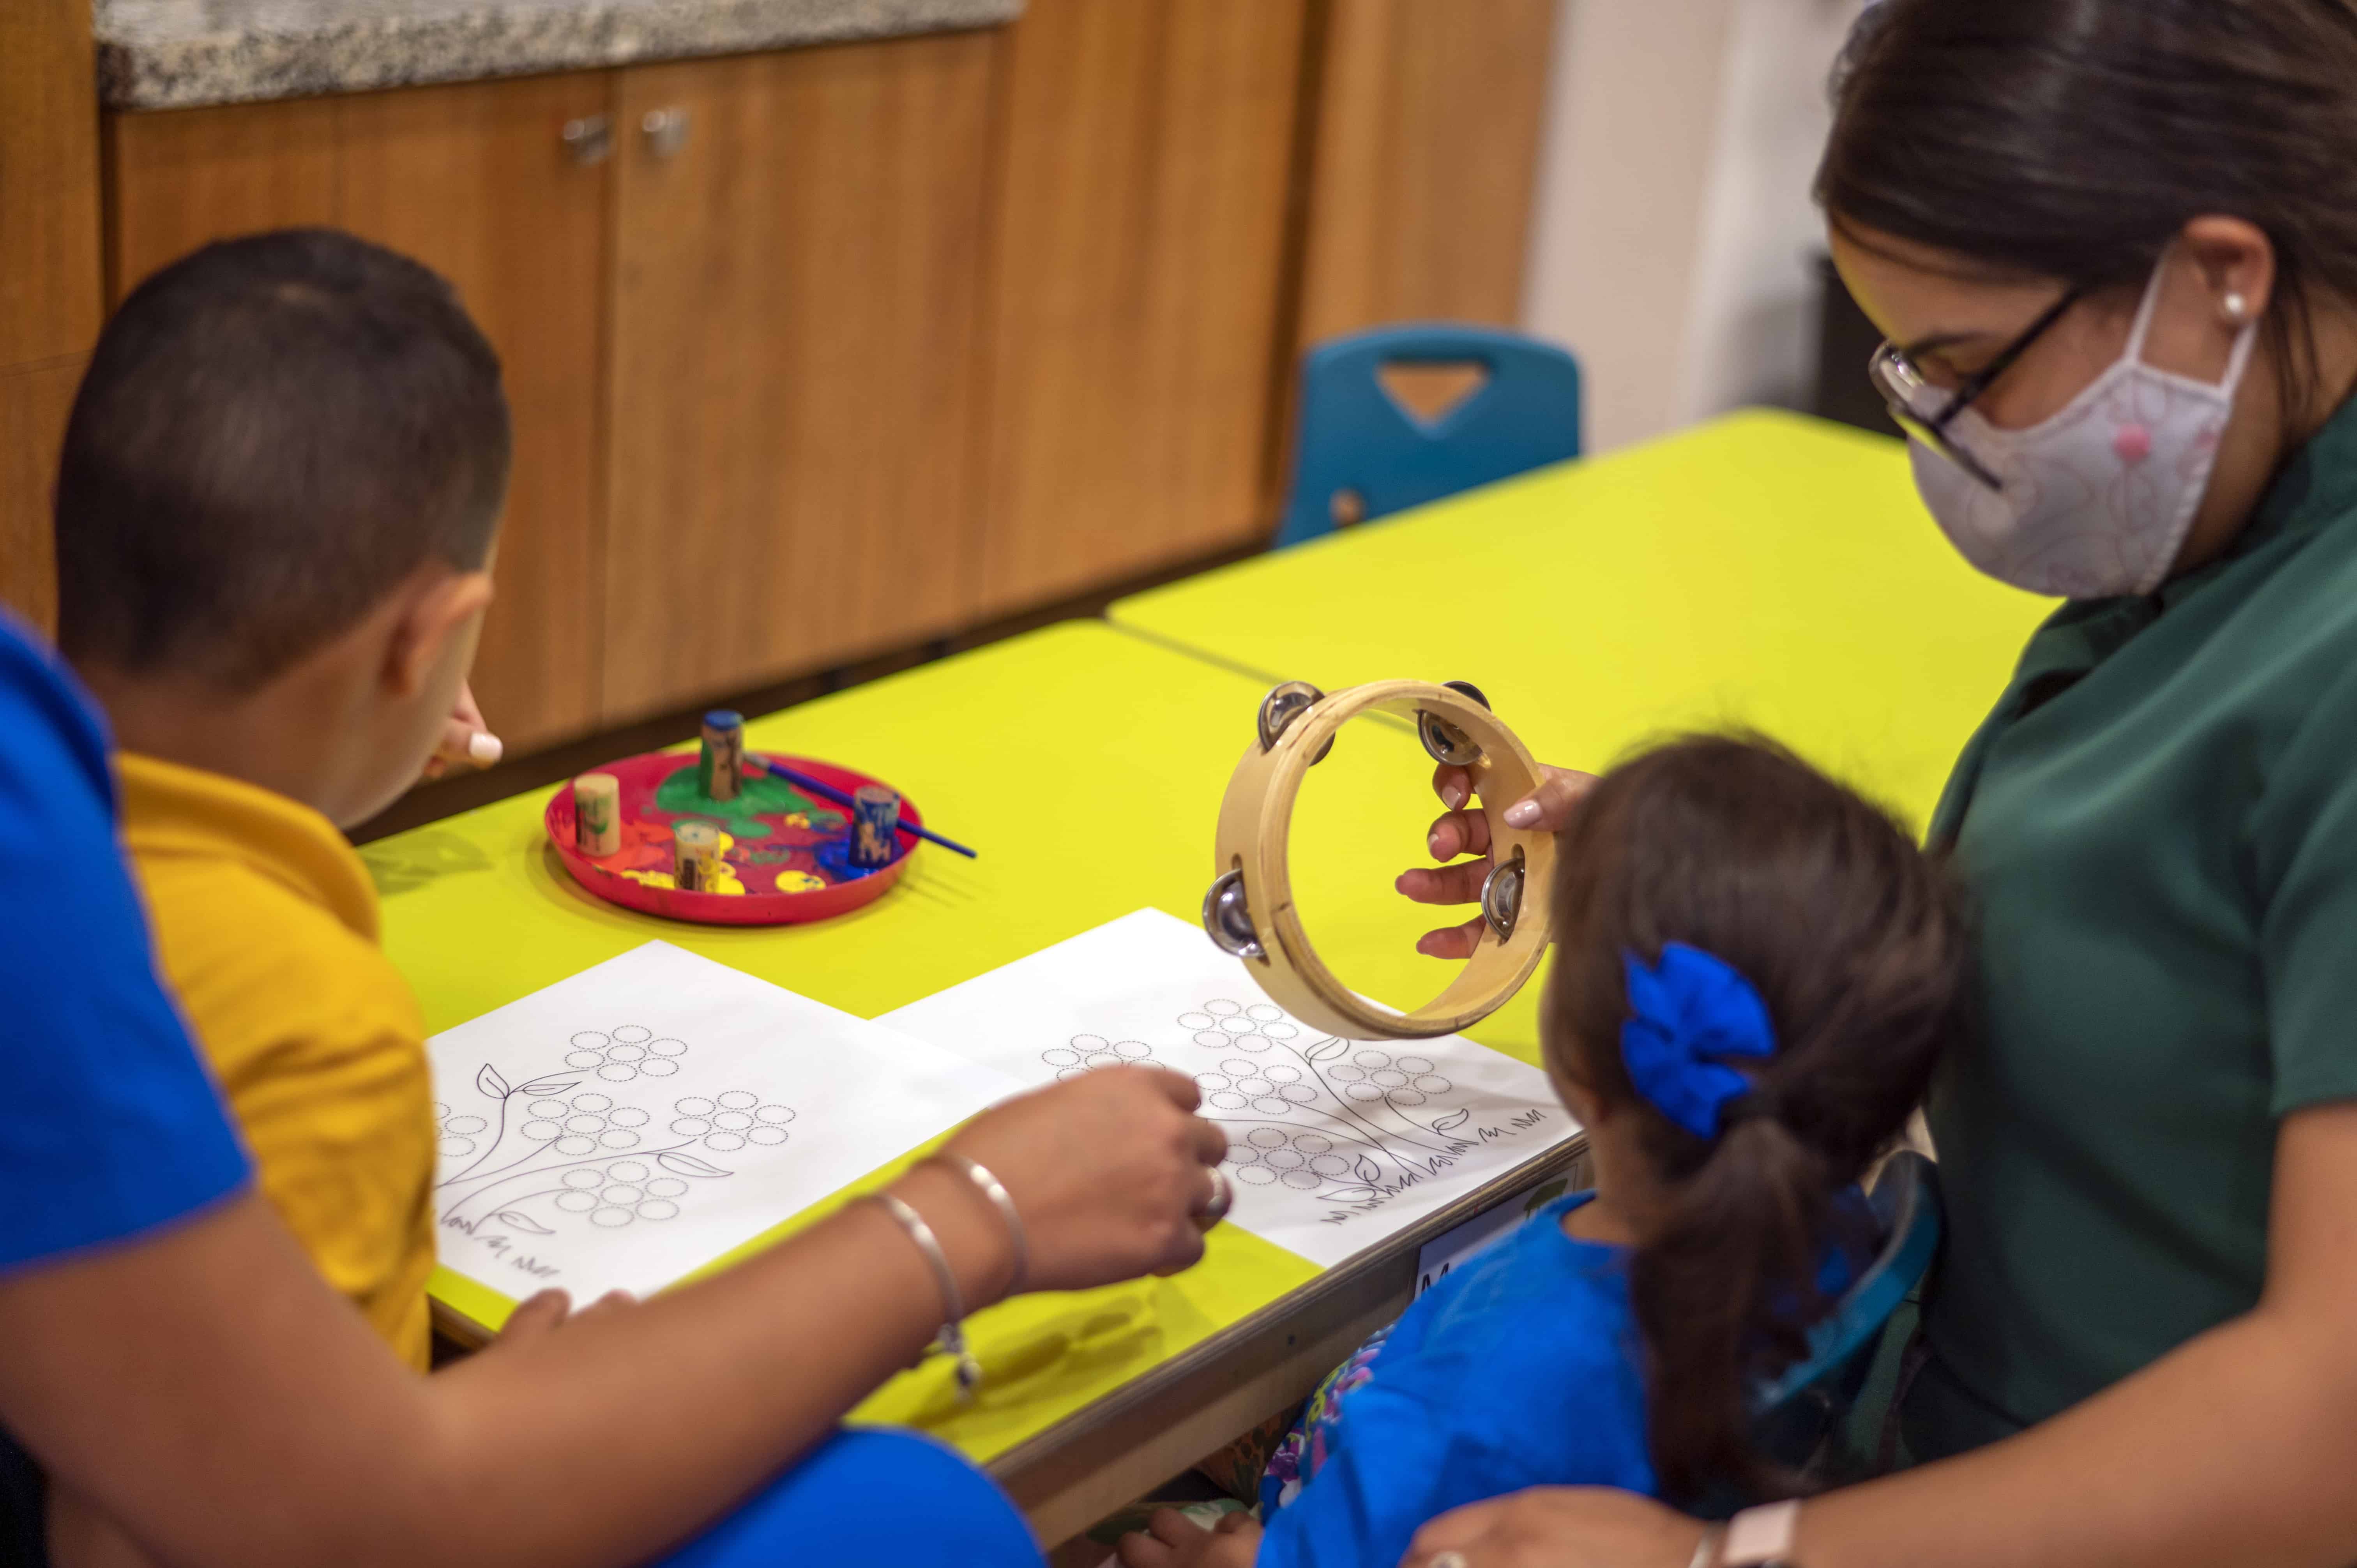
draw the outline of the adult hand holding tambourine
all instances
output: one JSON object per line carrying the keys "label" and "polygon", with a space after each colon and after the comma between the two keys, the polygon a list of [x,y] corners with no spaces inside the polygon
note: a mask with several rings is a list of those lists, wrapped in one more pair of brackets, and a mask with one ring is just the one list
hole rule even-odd
{"label": "adult hand holding tambourine", "polygon": [[[1423,1038],[1458,1032],[1496,1009],[1535,972],[1548,939],[1555,832],[1581,778],[1542,768],[1469,682],[1377,682],[1329,694],[1297,681],[1274,688],[1261,704],[1255,736],[1231,779],[1216,833],[1215,877],[1203,904],[1203,923],[1214,941],[1239,958],[1270,997],[1307,1025],[1349,1038]],[[1456,791],[1452,812],[1436,826],[1430,845],[1443,859],[1472,847],[1483,859],[1414,875],[1448,877],[1446,886],[1402,890],[1433,902],[1476,901],[1482,912],[1464,929],[1426,937],[1419,950],[1466,959],[1465,966],[1434,1000],[1405,1014],[1370,1002],[1341,983],[1314,950],[1293,900],[1287,845],[1295,802],[1308,769],[1324,758],[1343,723],[1370,711],[1407,718],[1441,768],[1436,784]]]}
{"label": "adult hand holding tambourine", "polygon": [[[1487,812],[1465,808],[1474,793],[1466,769],[1444,762],[1436,768],[1432,787],[1448,811],[1436,820],[1427,832],[1426,848],[1438,865],[1406,869],[1395,882],[1396,890],[1415,902],[1456,907],[1476,903],[1490,869],[1491,841]],[[1519,800],[1508,800],[1501,814],[1509,825],[1534,832],[1555,833],[1568,826],[1575,810],[1597,779],[1590,773],[1541,764],[1537,788]],[[1463,924],[1429,930],[1416,944],[1419,952],[1435,958],[1458,960],[1469,957],[1485,922],[1478,916]],[[1470,854],[1480,859],[1459,861],[1458,857]]]}

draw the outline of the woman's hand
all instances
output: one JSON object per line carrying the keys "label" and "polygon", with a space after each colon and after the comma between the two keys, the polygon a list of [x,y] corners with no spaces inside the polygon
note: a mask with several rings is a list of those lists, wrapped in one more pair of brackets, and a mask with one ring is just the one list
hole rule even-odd
{"label": "woman's hand", "polygon": [[1535,1488],[1457,1509],[1428,1522],[1416,1533],[1400,1568],[1687,1568],[1706,1530],[1701,1523],[1637,1494],[1607,1487]]}
{"label": "woman's hand", "polygon": [[[1395,889],[1416,902],[1445,905],[1476,903],[1489,870],[1490,834],[1484,813],[1464,809],[1470,799],[1470,780],[1464,768],[1444,765],[1435,772],[1434,788],[1449,811],[1436,820],[1427,835],[1427,848],[1436,861],[1448,862],[1464,854],[1483,857],[1437,868],[1415,868],[1401,874]],[[1503,816],[1511,826],[1556,832],[1568,824],[1576,805],[1596,780],[1592,775],[1548,766],[1537,790],[1504,809]],[[1466,959],[1473,953],[1483,922],[1478,917],[1461,926],[1435,929],[1418,940],[1417,951],[1440,959]]]}
{"label": "woman's hand", "polygon": [[1192,1114],[1200,1095],[1192,1079],[1158,1067],[1105,1069],[1009,1101],[977,1117],[946,1146],[986,1167],[1005,1185],[1023,1222],[1030,1258],[1021,1289],[1079,1289],[1152,1273],[1171,1274],[1195,1263],[1203,1251],[1203,1230],[1195,1219],[1208,1210],[1219,1187],[1211,1170],[1224,1155],[1228,1140],[1216,1125]]}
{"label": "woman's hand", "polygon": [[1123,1568],[1253,1568],[1264,1529],[1249,1513],[1232,1512],[1222,1516],[1212,1530],[1205,1530],[1174,1509],[1163,1509],[1150,1516],[1147,1532],[1131,1532],[1121,1537],[1116,1552]]}
{"label": "woman's hand", "polygon": [[488,768],[499,762],[504,748],[499,737],[489,731],[483,715],[471,693],[470,683],[462,683],[451,716],[447,720],[443,736],[422,769],[423,778],[431,781],[460,768]]}

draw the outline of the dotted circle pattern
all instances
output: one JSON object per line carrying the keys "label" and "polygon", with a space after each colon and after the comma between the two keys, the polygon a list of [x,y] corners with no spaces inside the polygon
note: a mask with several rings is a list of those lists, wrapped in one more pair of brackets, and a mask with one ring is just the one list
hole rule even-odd
{"label": "dotted circle pattern", "polygon": [[657,1222],[676,1217],[681,1208],[677,1200],[688,1191],[688,1182],[662,1175],[643,1160],[624,1159],[601,1167],[585,1166],[565,1173],[561,1181],[565,1188],[554,1200],[558,1210],[587,1216],[590,1224],[612,1230],[640,1221]]}
{"label": "dotted circle pattern", "polygon": [[565,1061],[568,1068],[591,1073],[604,1081],[619,1084],[642,1077],[656,1078],[672,1076],[679,1070],[678,1059],[688,1051],[685,1043],[671,1037],[658,1037],[645,1026],[625,1023],[608,1032],[587,1030],[571,1036]]}
{"label": "dotted circle pattern", "polygon": [[576,1158],[594,1155],[601,1150],[616,1152],[635,1148],[642,1140],[641,1131],[651,1118],[637,1107],[617,1106],[610,1097],[595,1091],[585,1091],[566,1099],[546,1098],[532,1101],[526,1108],[528,1118],[518,1130],[524,1138],[549,1145],[560,1155]]}
{"label": "dotted circle pattern", "polygon": [[1042,1053],[1042,1058],[1061,1081],[1076,1079],[1090,1071],[1108,1068],[1152,1062],[1151,1047],[1137,1040],[1109,1042],[1101,1036],[1086,1034],[1072,1036],[1067,1047],[1052,1048]]}
{"label": "dotted circle pattern", "polygon": [[782,1104],[763,1102],[756,1092],[739,1090],[725,1091],[714,1097],[690,1096],[674,1101],[668,1130],[674,1135],[699,1140],[704,1147],[718,1153],[734,1153],[748,1145],[777,1146],[788,1142],[787,1124],[796,1118],[794,1109]]}
{"label": "dotted circle pattern", "polygon": [[1354,1164],[1329,1136],[1313,1132],[1258,1126],[1242,1139],[1232,1141],[1223,1163],[1234,1179],[1248,1186],[1280,1186],[1298,1191],[1313,1191],[1337,1181],[1350,1181]]}

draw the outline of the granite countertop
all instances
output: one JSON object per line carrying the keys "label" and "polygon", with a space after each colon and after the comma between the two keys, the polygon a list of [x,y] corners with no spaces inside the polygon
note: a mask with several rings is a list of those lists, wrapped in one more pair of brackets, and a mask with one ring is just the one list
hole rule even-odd
{"label": "granite countertop", "polygon": [[155,109],[253,101],[611,65],[999,24],[1017,16],[1025,0],[92,0],[102,98],[110,107]]}

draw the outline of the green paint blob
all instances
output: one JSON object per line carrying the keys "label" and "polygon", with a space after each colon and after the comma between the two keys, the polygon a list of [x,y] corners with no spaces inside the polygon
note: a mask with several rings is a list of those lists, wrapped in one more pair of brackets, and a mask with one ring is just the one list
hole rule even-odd
{"label": "green paint blob", "polygon": [[736,799],[726,802],[713,800],[701,786],[697,763],[690,761],[670,775],[657,789],[653,801],[662,811],[718,819],[731,835],[740,840],[768,837],[773,830],[759,816],[816,811],[820,809],[814,802],[773,776],[748,774]]}

